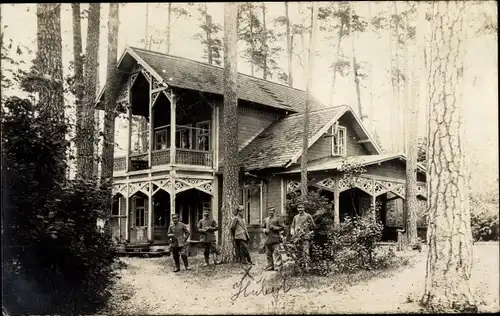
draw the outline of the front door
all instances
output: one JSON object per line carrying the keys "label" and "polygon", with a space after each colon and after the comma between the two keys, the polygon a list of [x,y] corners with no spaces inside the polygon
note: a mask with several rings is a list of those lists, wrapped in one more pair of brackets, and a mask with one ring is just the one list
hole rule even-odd
{"label": "front door", "polygon": [[131,206],[131,214],[130,218],[132,219],[131,223],[130,242],[133,243],[140,243],[147,242],[147,234],[148,206],[147,199],[143,197],[136,196],[131,199],[132,208]]}

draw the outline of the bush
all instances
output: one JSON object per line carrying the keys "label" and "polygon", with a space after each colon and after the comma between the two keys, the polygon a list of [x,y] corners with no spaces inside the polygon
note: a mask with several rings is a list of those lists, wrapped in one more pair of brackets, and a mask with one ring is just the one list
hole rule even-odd
{"label": "bush", "polygon": [[[381,251],[377,244],[382,236],[383,225],[373,221],[372,210],[363,216],[353,217],[346,216],[339,228],[335,229],[333,223],[333,215],[331,203],[317,192],[310,192],[307,198],[306,211],[313,215],[316,226],[311,243],[310,259],[307,263],[309,268],[306,272],[304,259],[300,254],[301,249],[285,238],[285,252],[287,257],[293,261],[294,268],[297,272],[304,273],[308,272],[316,274],[341,273],[352,272],[362,269],[368,270],[385,268],[391,265],[395,253]],[[287,204],[287,222],[291,223],[293,216],[297,213],[296,206],[300,198],[295,195]]]}
{"label": "bush", "polygon": [[104,219],[103,207],[105,195],[95,181],[68,181],[65,176],[67,166],[66,153],[70,143],[60,135],[65,135],[70,126],[64,121],[50,116],[49,111],[39,111],[41,105],[34,105],[28,100],[14,97],[8,99],[2,107],[2,150],[3,154],[2,173],[2,211],[4,218],[2,222],[4,245],[3,261],[4,265],[3,304],[10,313],[49,314],[58,313],[67,314],[96,312],[106,302],[114,276],[112,265],[116,257],[110,235],[99,231],[96,224],[98,219]]}

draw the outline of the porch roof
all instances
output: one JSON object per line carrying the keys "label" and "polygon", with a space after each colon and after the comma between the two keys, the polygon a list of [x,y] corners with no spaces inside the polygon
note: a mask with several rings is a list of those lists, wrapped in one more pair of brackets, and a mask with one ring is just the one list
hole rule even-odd
{"label": "porch roof", "polygon": [[[366,166],[396,159],[400,159],[406,161],[405,155],[401,154],[381,154],[377,155],[366,155],[343,157],[330,157],[326,159],[322,158],[315,161],[308,162],[307,171],[315,171],[338,170],[342,165],[343,161],[347,160],[353,163],[358,163],[363,166]],[[300,173],[301,169],[300,165],[289,168],[289,169],[277,174],[287,174]],[[418,170],[423,173],[425,173],[425,167],[419,163],[418,166]]]}

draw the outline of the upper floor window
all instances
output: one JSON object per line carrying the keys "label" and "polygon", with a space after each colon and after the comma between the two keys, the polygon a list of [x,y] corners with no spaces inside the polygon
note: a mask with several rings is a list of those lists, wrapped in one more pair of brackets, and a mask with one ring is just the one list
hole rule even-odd
{"label": "upper floor window", "polygon": [[332,126],[331,131],[332,136],[333,134],[332,141],[332,155],[335,156],[345,156],[346,154],[346,147],[347,137],[346,128],[342,126]]}
{"label": "upper floor window", "polygon": [[192,138],[192,126],[193,125],[190,124],[183,126],[178,126],[176,133],[176,148],[187,149],[193,149]]}

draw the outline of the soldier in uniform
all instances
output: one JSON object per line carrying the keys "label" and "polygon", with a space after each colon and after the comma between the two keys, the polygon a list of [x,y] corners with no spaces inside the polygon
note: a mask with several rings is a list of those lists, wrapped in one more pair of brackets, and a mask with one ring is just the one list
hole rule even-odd
{"label": "soldier in uniform", "polygon": [[238,259],[241,259],[243,264],[253,264],[249,253],[248,246],[248,241],[251,240],[247,230],[246,223],[243,217],[243,206],[239,205],[237,209],[237,216],[233,218],[232,223],[230,228],[232,237],[234,242]]}
{"label": "soldier in uniform", "polygon": [[305,205],[303,202],[299,202],[297,206],[298,214],[294,216],[290,231],[293,238],[298,245],[302,251],[300,252],[303,257],[305,257],[306,267],[307,269],[307,263],[309,259],[310,245],[310,240],[312,236],[315,226],[313,218],[311,215],[305,212]]}
{"label": "soldier in uniform", "polygon": [[171,247],[173,258],[175,263],[175,267],[174,272],[180,271],[180,266],[179,255],[182,259],[186,270],[190,270],[188,263],[188,259],[186,251],[188,240],[190,236],[190,232],[186,224],[179,221],[177,214],[172,214],[172,223],[168,230],[168,236],[171,241]]}
{"label": "soldier in uniform", "polygon": [[265,243],[266,250],[267,266],[265,270],[269,271],[274,270],[275,267],[273,257],[277,258],[276,259],[276,267],[281,270],[282,264],[282,259],[280,251],[280,246],[282,239],[280,233],[285,228],[280,217],[275,215],[275,208],[270,206],[267,210],[269,216],[265,220],[264,228],[264,232],[267,236]]}
{"label": "soldier in uniform", "polygon": [[203,246],[204,250],[204,256],[205,262],[204,266],[208,266],[209,264],[210,253],[215,253],[216,255],[214,264],[217,264],[221,252],[217,248],[215,242],[215,236],[214,232],[218,230],[218,226],[216,221],[210,216],[210,210],[203,210],[203,218],[198,223],[198,231],[201,232],[201,236],[200,240]]}

